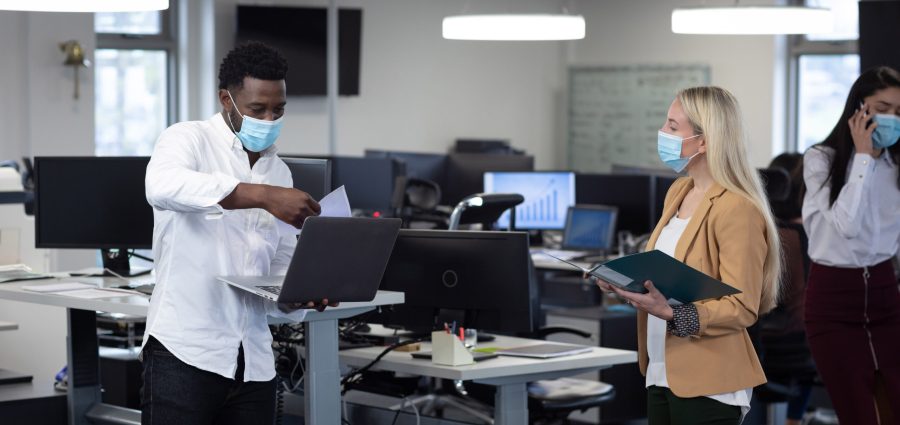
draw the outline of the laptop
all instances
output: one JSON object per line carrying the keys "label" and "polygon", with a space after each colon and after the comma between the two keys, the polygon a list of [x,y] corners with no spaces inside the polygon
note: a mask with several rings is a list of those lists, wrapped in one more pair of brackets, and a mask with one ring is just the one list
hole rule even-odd
{"label": "laptop", "polygon": [[374,299],[385,270],[401,225],[401,219],[389,218],[309,217],[305,222],[288,269],[285,276],[223,276],[216,278],[227,284],[279,303],[304,303],[326,299],[330,302],[367,302]]}
{"label": "laptop", "polygon": [[564,250],[581,253],[572,258],[580,257],[603,256],[614,250],[615,232],[618,212],[617,207],[601,205],[576,205],[568,208],[566,222],[561,247]]}

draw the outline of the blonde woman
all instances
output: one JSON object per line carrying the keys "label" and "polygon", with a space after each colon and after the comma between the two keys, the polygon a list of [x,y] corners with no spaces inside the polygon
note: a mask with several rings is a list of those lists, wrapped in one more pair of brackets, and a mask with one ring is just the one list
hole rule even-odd
{"label": "blonde woman", "polygon": [[749,408],[753,387],[765,383],[766,379],[746,330],[762,314],[772,309],[777,301],[781,263],[780,244],[770,208],[755,170],[748,163],[740,113],[736,99],[726,90],[716,87],[698,87],[681,90],[669,108],[666,122],[658,133],[658,151],[662,162],[677,172],[686,170],[688,177],[678,179],[668,191],[662,216],[648,243],[648,250],[657,249],[740,290],[741,294],[672,307],[650,281],[644,283],[649,293],[641,294],[622,291],[600,280],[598,284],[604,291],[614,291],[638,309],[639,364],[648,388],[648,416],[650,425],[681,424],[739,424]]}

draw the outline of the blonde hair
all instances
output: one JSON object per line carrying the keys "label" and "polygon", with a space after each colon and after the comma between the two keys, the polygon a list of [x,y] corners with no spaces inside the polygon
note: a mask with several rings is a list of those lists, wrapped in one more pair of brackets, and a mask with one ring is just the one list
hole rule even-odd
{"label": "blonde hair", "polygon": [[741,112],[734,96],[726,90],[718,87],[707,86],[688,88],[680,91],[677,96],[687,117],[697,133],[703,133],[707,146],[707,160],[713,180],[727,190],[740,195],[750,200],[763,216],[765,221],[768,250],[764,264],[763,285],[759,309],[759,315],[772,310],[779,300],[782,262],[781,245],[777,228],[765,193],[758,174],[749,164],[746,148],[746,139],[742,126]]}

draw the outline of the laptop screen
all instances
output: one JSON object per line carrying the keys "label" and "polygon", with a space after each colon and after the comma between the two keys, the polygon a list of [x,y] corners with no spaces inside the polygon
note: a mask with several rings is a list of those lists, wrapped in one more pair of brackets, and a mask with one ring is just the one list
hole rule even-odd
{"label": "laptop screen", "polygon": [[611,250],[613,245],[617,214],[617,209],[613,207],[596,205],[589,206],[585,205],[577,205],[569,208],[568,211],[563,241],[563,248],[604,251]]}

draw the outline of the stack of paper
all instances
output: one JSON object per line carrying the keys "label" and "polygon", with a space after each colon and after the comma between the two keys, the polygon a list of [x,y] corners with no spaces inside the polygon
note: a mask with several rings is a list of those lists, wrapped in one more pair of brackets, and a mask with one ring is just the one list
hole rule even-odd
{"label": "stack of paper", "polygon": [[3,283],[22,280],[42,279],[51,277],[52,276],[33,272],[31,268],[23,264],[14,264],[8,265],[0,266],[0,283]]}
{"label": "stack of paper", "polygon": [[46,293],[84,299],[95,299],[115,297],[120,297],[130,295],[141,295],[135,291],[107,288],[99,288],[94,285],[77,282],[63,282],[54,284],[38,285],[23,286],[22,289],[33,292]]}

